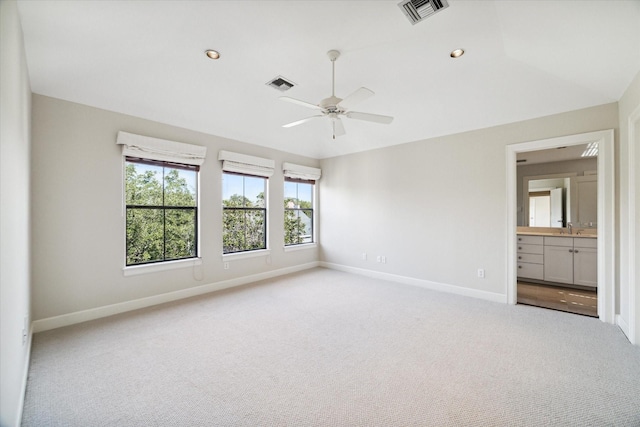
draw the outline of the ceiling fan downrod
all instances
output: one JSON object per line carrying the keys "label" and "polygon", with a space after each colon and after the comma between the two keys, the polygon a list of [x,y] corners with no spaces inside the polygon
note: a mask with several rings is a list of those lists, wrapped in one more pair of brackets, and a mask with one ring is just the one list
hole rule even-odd
{"label": "ceiling fan downrod", "polygon": [[332,63],[332,98],[335,97],[335,61],[339,58],[340,54],[340,52],[336,50],[331,50],[327,52],[327,54]]}

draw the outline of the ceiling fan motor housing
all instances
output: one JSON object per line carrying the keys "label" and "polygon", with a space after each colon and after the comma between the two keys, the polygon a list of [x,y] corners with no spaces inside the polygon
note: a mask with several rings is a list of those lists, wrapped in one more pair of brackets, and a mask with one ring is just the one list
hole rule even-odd
{"label": "ceiling fan motor housing", "polygon": [[342,101],[342,99],[338,97],[334,96],[332,96],[322,100],[319,105],[321,107],[326,110],[330,112],[337,112],[341,110],[337,107],[338,103]]}

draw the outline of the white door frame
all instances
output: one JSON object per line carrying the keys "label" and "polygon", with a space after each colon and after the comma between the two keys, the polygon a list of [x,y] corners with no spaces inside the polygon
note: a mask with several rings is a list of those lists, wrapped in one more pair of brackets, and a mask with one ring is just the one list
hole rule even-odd
{"label": "white door frame", "polygon": [[517,304],[517,271],[516,250],[517,202],[517,178],[516,157],[517,153],[598,142],[599,148],[597,167],[598,171],[598,222],[597,226],[598,240],[598,313],[601,321],[613,324],[615,319],[615,188],[614,162],[614,129],[506,145],[507,175],[507,285],[506,294],[508,303]]}
{"label": "white door frame", "polygon": [[[640,230],[636,226],[636,216],[638,213],[637,205],[640,201],[636,199],[638,178],[637,159],[640,155],[636,148],[640,140],[640,132],[635,131],[640,128],[640,106],[638,106],[629,117],[628,122],[628,181],[628,228],[629,232],[628,243],[628,303],[627,301],[629,317],[628,322],[628,337],[631,343],[636,345],[640,345],[640,321],[637,317],[639,314],[636,309],[638,302],[637,287],[640,286],[640,270],[636,267],[640,253],[636,253],[636,248],[640,247]],[[626,304],[622,300],[620,304]]]}

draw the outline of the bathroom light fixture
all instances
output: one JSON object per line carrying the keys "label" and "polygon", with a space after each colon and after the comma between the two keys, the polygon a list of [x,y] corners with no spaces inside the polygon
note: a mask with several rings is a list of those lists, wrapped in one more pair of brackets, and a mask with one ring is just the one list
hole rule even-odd
{"label": "bathroom light fixture", "polygon": [[581,157],[594,157],[598,156],[598,142],[592,142],[587,145],[587,146],[583,153],[582,153]]}
{"label": "bathroom light fixture", "polygon": [[210,58],[215,60],[220,58],[220,54],[218,51],[209,49],[205,51],[206,56]]}
{"label": "bathroom light fixture", "polygon": [[464,50],[460,48],[453,50],[450,54],[451,57],[453,58],[457,58],[463,55],[464,54]]}

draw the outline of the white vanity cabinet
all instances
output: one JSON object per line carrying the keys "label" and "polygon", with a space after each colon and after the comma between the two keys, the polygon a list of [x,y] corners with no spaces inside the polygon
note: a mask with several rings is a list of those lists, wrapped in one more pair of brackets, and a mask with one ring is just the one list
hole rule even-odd
{"label": "white vanity cabinet", "polygon": [[542,236],[536,236],[518,235],[517,238],[517,277],[541,280],[544,280],[543,255],[543,245],[544,241]]}
{"label": "white vanity cabinet", "polygon": [[560,283],[573,284],[573,238],[565,237],[544,237],[544,280],[547,281]]}
{"label": "white vanity cabinet", "polygon": [[544,236],[544,281],[595,287],[597,286],[597,239],[591,238],[553,237]]}
{"label": "white vanity cabinet", "polygon": [[574,243],[574,284],[585,286],[597,287],[597,240],[588,238],[575,238]]}

